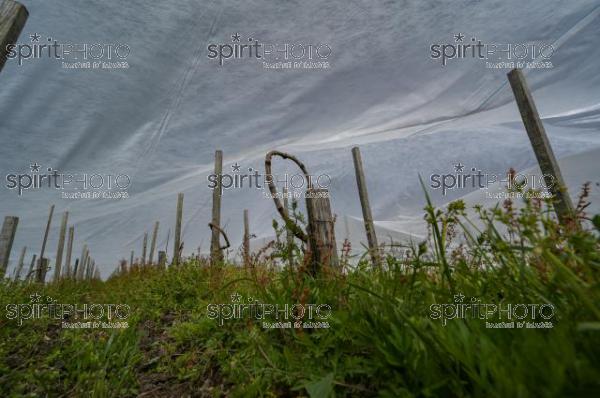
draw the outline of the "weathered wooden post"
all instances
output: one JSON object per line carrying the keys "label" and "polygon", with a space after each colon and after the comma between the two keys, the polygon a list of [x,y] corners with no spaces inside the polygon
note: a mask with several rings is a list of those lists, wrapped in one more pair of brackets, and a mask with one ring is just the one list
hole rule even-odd
{"label": "weathered wooden post", "polygon": [[76,279],[78,280],[82,280],[83,278],[83,274],[86,261],[87,253],[88,253],[87,244],[84,244],[82,251],[81,257],[79,259],[79,265],[78,269],[76,273]]}
{"label": "weathered wooden post", "polygon": [[306,201],[309,233],[309,248],[313,257],[312,268],[312,273],[316,274],[320,268],[325,266],[336,267],[339,265],[334,228],[334,220],[330,205],[328,189],[320,189],[308,188]]}
{"label": "weathered wooden post", "polygon": [[[286,224],[286,241],[287,245],[288,265],[291,270],[293,267],[293,257],[294,253],[293,252],[294,236]],[[289,217],[289,208],[290,210],[288,195],[289,197],[289,193],[287,187],[283,187],[283,209],[286,216]]]}
{"label": "weathered wooden post", "polygon": [[20,279],[20,276],[24,265],[24,261],[26,253],[27,248],[25,245],[22,249],[19,259],[17,268],[15,274],[14,280],[16,281]]}
{"label": "weathered wooden post", "polygon": [[73,271],[71,265],[72,254],[74,235],[74,226],[71,226],[69,229],[68,241],[67,246],[67,251],[65,265],[66,269],[65,276],[67,278],[72,278],[73,276]]}
{"label": "weathered wooden post", "polygon": [[0,278],[4,278],[9,262],[9,260],[19,220],[19,218],[11,216],[6,216],[3,223],[2,228],[0,232]]}
{"label": "weathered wooden post", "polygon": [[122,259],[119,264],[119,268],[118,269],[120,273],[121,274],[123,275],[127,273],[127,261],[124,259]]}
{"label": "weathered wooden post", "polygon": [[554,200],[554,208],[559,220],[562,225],[578,225],[573,205],[557,161],[555,157],[530,91],[528,87],[522,71],[518,69],[513,69],[508,75],[508,79],[512,88],[520,113],[539,165],[547,188],[553,196]]}
{"label": "weathered wooden post", "polygon": [[85,266],[84,268],[83,266],[84,272],[84,279],[90,279],[90,275],[91,267],[92,260],[90,256],[88,255],[86,259]]}
{"label": "weathered wooden post", "polygon": [[249,219],[248,210],[244,208],[243,216],[244,224],[243,247],[243,257],[244,267],[247,268],[250,266],[250,238],[249,223]]}
{"label": "weathered wooden post", "polygon": [[130,256],[129,269],[131,270],[133,269],[134,259],[134,252],[132,249]]}
{"label": "weathered wooden post", "polygon": [[164,251],[159,251],[158,254],[158,263],[159,267],[164,269],[166,266],[167,259],[166,252]]}
{"label": "weathered wooden post", "polygon": [[55,206],[51,204],[49,214],[45,231],[44,235],[40,254],[39,258],[40,260],[44,258],[45,250],[50,229],[53,216],[53,214]]}
{"label": "weathered wooden post", "polygon": [[352,152],[358,190],[366,233],[370,253],[373,265],[379,267],[381,266],[381,258],[375,230],[369,201],[366,181],[364,173],[360,149],[357,147],[353,147]]}
{"label": "weathered wooden post", "polygon": [[178,265],[180,261],[181,249],[181,230],[182,224],[183,206],[184,194],[179,192],[177,203],[176,215],[175,234],[174,241],[173,264]]}
{"label": "weathered wooden post", "polygon": [[62,260],[65,240],[66,235],[66,231],[68,219],[68,212],[64,212],[62,219],[61,224],[59,235],[59,240],[57,249],[55,269],[54,272],[54,281],[58,281],[60,279],[61,275]]}
{"label": "weathered wooden post", "polygon": [[[265,170],[271,195],[278,211],[286,223],[287,227],[301,240],[307,244],[311,258],[311,267],[309,271],[312,275],[316,275],[322,267],[330,266],[335,267],[339,266],[334,228],[334,219],[332,215],[328,189],[313,189],[311,178],[304,164],[292,155],[278,151],[272,151],[266,154],[265,163]],[[272,174],[272,156],[278,156],[284,159],[288,159],[296,163],[303,173],[307,182],[306,201],[308,224],[306,233],[289,217],[278,197],[277,191]]]}
{"label": "weathered wooden post", "polygon": [[141,264],[143,268],[146,264],[147,243],[148,241],[148,233],[144,233],[143,243],[142,248],[142,255]]}
{"label": "weathered wooden post", "polygon": [[93,279],[93,276],[95,271],[96,265],[95,266],[95,261],[93,258],[90,263],[89,270],[89,278],[87,279]]}
{"label": "weathered wooden post", "polygon": [[215,154],[214,173],[217,177],[217,183],[213,190],[212,215],[211,225],[218,227],[216,228],[212,228],[211,241],[211,264],[214,265],[219,264],[223,262],[223,255],[220,246],[220,235],[218,229],[222,227],[220,223],[221,215],[222,182],[223,154],[221,150],[216,150]]}
{"label": "weathered wooden post", "polygon": [[156,221],[154,227],[151,243],[149,257],[149,264],[151,265],[153,264],[154,254],[156,247],[157,236],[159,227],[159,223],[160,222]]}
{"label": "weathered wooden post", "polygon": [[76,258],[75,263],[73,270],[73,278],[76,279],[78,274],[79,274],[79,266],[80,260]]}
{"label": "weathered wooden post", "polygon": [[0,1],[0,71],[2,70],[8,54],[7,47],[12,44],[15,44],[25,24],[28,17],[28,11],[23,5],[15,1],[9,0]]}
{"label": "weathered wooden post", "polygon": [[45,281],[47,272],[49,264],[49,260],[46,258],[40,258],[38,261],[37,276],[37,282],[42,283],[46,282]]}

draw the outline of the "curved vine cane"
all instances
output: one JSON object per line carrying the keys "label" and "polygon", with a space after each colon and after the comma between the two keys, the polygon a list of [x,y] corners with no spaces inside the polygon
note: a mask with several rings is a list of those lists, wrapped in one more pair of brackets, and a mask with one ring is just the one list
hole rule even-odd
{"label": "curved vine cane", "polygon": [[215,225],[211,222],[209,222],[208,225],[212,231],[213,227],[215,229],[224,237],[226,244],[225,246],[221,246],[220,245],[219,250],[224,250],[230,247],[230,243],[226,233],[219,227]]}
{"label": "curved vine cane", "polygon": [[312,183],[307,170],[304,164],[292,155],[281,151],[275,150],[268,152],[265,158],[265,170],[267,177],[270,192],[276,207],[279,213],[284,220],[288,228],[293,232],[296,237],[305,243],[308,243],[308,235],[293,221],[289,217],[277,195],[277,189],[273,181],[272,174],[272,157],[276,156],[293,161],[300,169],[306,178],[307,184],[307,189],[312,189]]}

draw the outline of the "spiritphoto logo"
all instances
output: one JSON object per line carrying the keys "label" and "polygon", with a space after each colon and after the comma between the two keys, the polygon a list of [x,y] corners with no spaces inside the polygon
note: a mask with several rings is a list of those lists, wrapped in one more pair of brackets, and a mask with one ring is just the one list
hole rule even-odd
{"label": "spiritphoto logo", "polygon": [[486,321],[486,328],[510,329],[519,328],[533,329],[546,328],[551,328],[554,326],[552,322],[555,315],[555,309],[554,305],[549,303],[537,304],[532,303],[524,304],[500,303],[496,304],[492,303],[482,303],[480,299],[472,297],[467,301],[465,295],[459,293],[454,295],[454,302],[447,304],[432,304],[430,307],[430,318],[434,320],[440,320],[445,327],[449,320],[462,319],[478,319]]}
{"label": "spiritphoto logo", "polygon": [[21,66],[26,62],[33,60],[46,59],[56,60],[61,63],[61,67],[65,69],[125,69],[130,68],[127,60],[131,52],[129,45],[122,43],[84,43],[60,42],[49,36],[45,37],[37,33],[29,34],[30,39],[29,43],[10,44],[6,46],[7,60],[16,60],[18,65]]}
{"label": "spiritphoto logo", "polygon": [[52,167],[43,168],[39,163],[35,162],[30,164],[28,173],[10,173],[5,176],[5,187],[10,190],[16,190],[18,195],[21,196],[27,191],[34,191],[44,189],[55,189],[61,191],[61,198],[66,199],[125,199],[129,197],[127,190],[131,183],[130,177],[126,174],[80,173],[62,172]]}
{"label": "spiritphoto logo", "polygon": [[430,45],[430,59],[440,60],[441,64],[445,67],[451,60],[468,59],[477,59],[485,62],[486,68],[493,69],[512,69],[516,68],[523,69],[548,69],[553,67],[551,60],[555,50],[552,44],[542,43],[485,43],[478,39],[474,36],[469,38],[465,35],[461,33],[453,34],[453,41],[445,43],[435,43]]}
{"label": "spiritphoto logo", "polygon": [[220,326],[224,325],[225,321],[231,320],[250,319],[261,321],[262,329],[309,329],[330,328],[328,320],[332,314],[332,307],[328,304],[303,304],[299,303],[289,304],[278,304],[262,303],[258,300],[250,296],[245,297],[238,293],[234,293],[230,296],[231,302],[226,304],[214,304],[212,303],[207,305],[207,318],[217,320]]}
{"label": "spiritphoto logo", "polygon": [[7,304],[5,308],[7,319],[16,321],[20,327],[25,322],[44,318],[56,320],[60,320],[62,328],[73,329],[95,329],[99,328],[106,329],[127,328],[128,324],[127,320],[131,312],[129,305],[125,304],[86,304],[61,303],[51,297],[41,295],[36,292],[30,295],[30,302],[18,304],[15,303]]}
{"label": "spiritphoto logo", "polygon": [[[508,197],[530,196],[534,195],[537,197],[550,197],[550,193],[546,190],[554,185],[554,177],[551,175],[546,175],[515,173],[510,171],[505,174],[485,173],[475,167],[472,167],[466,170],[464,164],[458,162],[453,165],[453,172],[444,174],[436,173],[431,174],[429,179],[431,188],[435,190],[441,189],[444,196],[451,190],[460,189],[483,189],[488,190],[492,184],[501,183],[507,188],[507,192],[486,192],[486,196],[489,198],[501,199],[502,194]],[[515,189],[521,187],[526,187],[530,189],[524,193]]]}
{"label": "spiritphoto logo", "polygon": [[[316,189],[328,189],[331,184],[331,178],[328,174],[310,175],[306,176],[301,173],[288,173],[267,175],[252,167],[244,168],[237,162],[231,166],[231,173],[223,173],[219,175],[213,173],[207,176],[208,188],[214,190],[220,184],[223,190],[238,189],[253,189],[262,190],[266,197],[273,198],[268,189],[269,182],[273,182],[279,187],[288,191],[288,198],[300,198],[309,185]],[[284,193],[279,191],[278,196],[282,198]]]}
{"label": "spiritphoto logo", "polygon": [[255,37],[249,36],[245,38],[237,32],[231,35],[231,41],[218,43],[208,43],[207,48],[207,57],[211,60],[217,61],[220,66],[224,66],[226,62],[249,60],[260,62],[264,69],[327,69],[331,67],[329,61],[332,54],[332,49],[327,43],[287,42],[263,42]]}

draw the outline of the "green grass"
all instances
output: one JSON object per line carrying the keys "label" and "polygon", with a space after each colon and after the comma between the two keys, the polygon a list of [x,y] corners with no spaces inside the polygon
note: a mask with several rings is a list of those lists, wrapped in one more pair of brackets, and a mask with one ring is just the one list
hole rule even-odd
{"label": "green grass", "polygon": [[[144,269],[113,277],[105,282],[62,282],[45,286],[7,281],[0,285],[0,305],[29,303],[31,293],[49,296],[61,303],[125,303],[132,309],[126,330],[61,330],[60,321],[46,318],[24,321],[22,326],[4,316],[0,320],[0,396],[188,396],[251,396],[534,397],[598,396],[600,389],[600,265],[599,216],[582,229],[560,227],[553,220],[545,204],[532,199],[517,211],[509,201],[501,208],[479,211],[482,228],[468,219],[459,201],[444,211],[426,206],[426,218],[431,230],[430,240],[407,247],[402,255],[388,256],[384,269],[375,271],[364,261],[347,273],[325,268],[316,279],[303,272],[302,258],[296,270],[272,268],[269,259],[258,261],[251,273],[230,265],[212,268],[193,260],[168,270]],[[262,329],[261,321],[248,318],[225,320],[223,325],[207,316],[207,304],[231,303],[233,293],[269,304],[326,303],[332,307],[329,329]],[[552,329],[486,329],[486,320],[469,317],[448,320],[446,324],[431,316],[431,305],[453,303],[457,294],[491,304],[553,304]],[[277,242],[275,258],[285,258],[290,249]],[[466,243],[458,244],[457,235],[465,235]]]}

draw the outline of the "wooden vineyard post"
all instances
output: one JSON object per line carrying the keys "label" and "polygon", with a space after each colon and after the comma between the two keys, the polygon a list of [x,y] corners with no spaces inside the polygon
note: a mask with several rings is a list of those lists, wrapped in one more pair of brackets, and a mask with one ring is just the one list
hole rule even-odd
{"label": "wooden vineyard post", "polygon": [[[293,234],[286,225],[286,240],[287,246],[288,264],[291,270],[293,267],[293,252],[294,236]],[[287,187],[283,187],[283,206],[285,215],[289,218],[289,208],[290,210],[289,203],[288,195],[289,193]]]}
{"label": "wooden vineyard post", "polygon": [[94,273],[96,268],[95,261],[96,260],[92,259],[90,265],[89,270],[90,268],[89,279],[93,279]]}
{"label": "wooden vineyard post", "polygon": [[159,223],[160,222],[156,221],[154,227],[151,243],[149,257],[149,264],[151,265],[153,264],[154,256],[154,252],[156,248],[156,244],[158,231],[159,227]]}
{"label": "wooden vineyard post", "polygon": [[49,260],[46,258],[40,258],[38,261],[38,266],[37,270],[36,277],[37,282],[41,283],[45,282],[47,270],[49,265]]}
{"label": "wooden vineyard post", "polygon": [[86,280],[90,279],[91,264],[92,260],[91,257],[88,256],[86,259],[84,270],[84,274],[83,278]]}
{"label": "wooden vineyard post", "polygon": [[381,267],[381,261],[377,239],[375,231],[371,209],[368,196],[368,192],[363,167],[360,149],[357,147],[353,147],[352,152],[358,190],[366,233],[370,253],[373,265],[377,267]]}
{"label": "wooden vineyard post", "polygon": [[59,235],[59,239],[56,257],[56,261],[54,273],[54,281],[58,281],[60,279],[61,275],[62,260],[65,240],[66,235],[66,231],[68,219],[68,212],[63,213]]}
{"label": "wooden vineyard post", "polygon": [[16,281],[20,279],[21,274],[24,264],[25,257],[27,248],[25,245],[22,249],[19,259],[18,265],[15,273],[14,280]]}
{"label": "wooden vineyard post", "polygon": [[67,246],[67,251],[65,265],[65,273],[64,273],[66,278],[72,278],[73,274],[72,268],[71,265],[72,254],[74,235],[74,226],[71,226],[69,229],[68,241]]}
{"label": "wooden vineyard post", "polygon": [[0,1],[0,71],[2,70],[8,54],[7,49],[8,45],[15,44],[25,24],[29,14],[25,6],[15,1],[9,0]]}
{"label": "wooden vineyard post", "polygon": [[19,217],[6,216],[3,223],[2,228],[0,231],[0,279],[4,277],[9,263],[9,260],[19,220]]}
{"label": "wooden vineyard post", "polygon": [[220,246],[220,236],[219,232],[221,215],[222,182],[221,180],[222,176],[223,158],[223,154],[221,150],[216,150],[215,154],[214,173],[217,177],[217,183],[213,190],[212,213],[212,217],[211,224],[218,228],[212,228],[211,241],[211,265],[219,264],[223,262],[223,255]]}
{"label": "wooden vineyard post", "polygon": [[[337,267],[339,264],[336,245],[334,227],[334,219],[332,215],[328,189],[317,189],[313,188],[310,176],[304,164],[291,154],[279,151],[270,151],[265,158],[265,171],[271,196],[274,201],[277,210],[286,223],[286,227],[291,230],[298,239],[307,244],[311,258],[310,274],[316,275],[322,267]],[[292,161],[301,169],[308,187],[306,191],[306,201],[308,224],[306,233],[290,218],[281,201],[278,197],[277,189],[273,180],[272,169],[272,156],[278,156]]]}
{"label": "wooden vineyard post", "polygon": [[164,251],[159,251],[158,254],[158,263],[159,267],[164,269],[166,266],[167,259],[166,252]]}
{"label": "wooden vineyard post", "polygon": [[183,206],[184,194],[179,192],[178,196],[176,213],[176,217],[175,232],[174,241],[173,264],[178,265],[180,261],[181,247],[181,233],[183,210]]}
{"label": "wooden vineyard post", "polygon": [[79,266],[80,260],[78,259],[76,259],[73,271],[73,279],[76,279],[79,272]]}
{"label": "wooden vineyard post", "polygon": [[513,69],[508,75],[508,79],[512,88],[520,113],[544,179],[546,186],[554,199],[554,209],[561,224],[565,226],[570,225],[578,225],[573,205],[558,164],[531,94],[523,74],[520,69]]}
{"label": "wooden vineyard post", "polygon": [[78,280],[82,280],[83,278],[83,273],[85,265],[86,258],[88,250],[87,248],[87,244],[84,244],[82,251],[81,257],[79,259],[79,266],[76,273],[76,279]]}
{"label": "wooden vineyard post", "polygon": [[249,220],[248,209],[244,209],[243,216],[244,224],[243,247],[243,260],[245,268],[249,268],[250,264],[250,241]]}
{"label": "wooden vineyard post", "polygon": [[148,235],[149,234],[145,233],[144,234],[142,249],[142,255],[141,264],[143,268],[146,264],[147,245],[148,239]]}
{"label": "wooden vineyard post", "polygon": [[48,268],[49,262],[44,256],[52,220],[55,207],[55,205],[51,205],[47,222],[45,230],[41,249],[40,254],[38,261],[36,274],[36,278],[37,282],[41,283],[45,282],[46,273]]}
{"label": "wooden vineyard post", "polygon": [[127,273],[128,269],[127,268],[127,263],[124,259],[120,261],[119,268],[119,273],[123,275]]}
{"label": "wooden vineyard post", "polygon": [[309,188],[306,193],[306,200],[309,234],[309,246],[312,257],[312,268],[311,273],[315,276],[321,267],[337,267],[339,263],[338,260],[334,228],[334,221],[331,210],[329,198],[329,194],[327,189],[319,189]]}
{"label": "wooden vineyard post", "polygon": [[40,254],[39,259],[40,260],[44,258],[45,250],[50,229],[54,210],[55,206],[51,205],[48,218],[46,227],[43,239],[42,246]]}
{"label": "wooden vineyard post", "polygon": [[131,270],[133,269],[134,257],[134,252],[132,249],[130,256],[129,269]]}

